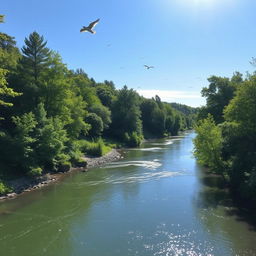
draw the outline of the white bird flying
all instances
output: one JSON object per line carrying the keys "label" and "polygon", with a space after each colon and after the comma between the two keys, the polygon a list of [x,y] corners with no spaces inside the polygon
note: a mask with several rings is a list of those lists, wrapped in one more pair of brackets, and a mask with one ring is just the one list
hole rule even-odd
{"label": "white bird flying", "polygon": [[150,69],[155,67],[153,66],[144,65],[145,68]]}
{"label": "white bird flying", "polygon": [[89,32],[93,34],[97,33],[92,29],[98,24],[96,23],[98,23],[100,19],[98,19],[94,21],[89,24],[89,26],[85,27],[87,26],[83,26],[80,30],[80,32]]}

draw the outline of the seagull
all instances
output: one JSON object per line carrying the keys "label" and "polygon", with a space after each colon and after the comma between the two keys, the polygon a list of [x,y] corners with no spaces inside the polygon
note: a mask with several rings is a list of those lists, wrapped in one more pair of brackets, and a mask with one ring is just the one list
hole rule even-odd
{"label": "seagull", "polygon": [[89,24],[89,26],[85,27],[87,26],[83,26],[80,30],[80,32],[89,32],[93,34],[97,33],[93,30],[92,29],[96,26],[100,19],[98,19],[94,21]]}
{"label": "seagull", "polygon": [[153,66],[144,65],[145,68],[150,69],[155,67]]}
{"label": "seagull", "polygon": [[1,15],[0,13],[0,23],[4,23],[4,16],[6,15]]}

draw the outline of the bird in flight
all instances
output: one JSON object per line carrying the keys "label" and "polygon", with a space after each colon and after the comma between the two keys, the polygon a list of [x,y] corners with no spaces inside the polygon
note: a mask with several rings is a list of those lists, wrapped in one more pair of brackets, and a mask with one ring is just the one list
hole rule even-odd
{"label": "bird in flight", "polygon": [[0,13],[0,23],[4,23],[4,15],[1,15]]}
{"label": "bird in flight", "polygon": [[153,66],[144,65],[145,68],[150,69],[155,67]]}
{"label": "bird in flight", "polygon": [[97,33],[92,29],[98,24],[96,23],[98,23],[100,19],[98,19],[94,21],[89,24],[89,26],[85,27],[87,26],[83,26],[80,30],[80,32],[89,32],[93,34]]}

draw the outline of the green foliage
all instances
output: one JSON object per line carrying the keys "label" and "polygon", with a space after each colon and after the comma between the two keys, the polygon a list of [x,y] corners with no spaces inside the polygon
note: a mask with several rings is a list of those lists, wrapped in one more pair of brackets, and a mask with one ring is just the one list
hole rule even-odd
{"label": "green foliage", "polygon": [[94,113],[102,119],[104,129],[108,129],[110,124],[111,124],[111,111],[106,107],[100,104],[95,104],[91,106],[89,110],[92,113]]}
{"label": "green foliage", "polygon": [[4,195],[11,192],[12,191],[11,188],[8,187],[5,183],[0,180],[0,195]]}
{"label": "green foliage", "polygon": [[57,171],[62,172],[66,172],[70,170],[71,166],[72,166],[70,162],[66,161],[67,162],[59,162],[57,167]]}
{"label": "green foliage", "polygon": [[139,136],[142,135],[142,122],[140,118],[141,114],[139,103],[139,96],[134,90],[130,89],[130,91],[125,85],[124,88],[119,91],[116,101],[112,104],[112,118],[111,131],[112,135],[122,139],[125,133],[131,134],[132,132],[136,132]]}
{"label": "green foliage", "polygon": [[206,108],[203,108],[203,111],[199,112],[199,115],[201,119],[206,118],[207,114],[210,113],[213,117],[216,123],[220,123],[224,121],[223,115],[223,111],[233,97],[237,86],[242,82],[242,75],[239,73],[235,73],[232,79],[225,78],[214,76],[208,78],[209,83],[210,83],[208,88],[203,88],[201,92],[203,97],[206,97],[206,101],[207,103]]}
{"label": "green foliage", "polygon": [[114,87],[111,87],[111,84],[110,86],[105,84],[98,84],[96,88],[97,94],[97,95],[101,101],[103,105],[110,108],[111,107],[113,102],[115,98],[115,94]]}
{"label": "green foliage", "polygon": [[248,81],[244,82],[243,86],[242,86],[237,90],[236,95],[231,101],[229,105],[227,107],[224,112],[225,116],[226,121],[233,121],[237,123],[238,123],[241,128],[241,132],[246,133],[244,134],[252,133],[256,132],[256,77],[254,76]]}
{"label": "green foliage", "polygon": [[131,132],[133,133],[130,135],[127,133],[124,134],[124,140],[127,146],[132,147],[138,147],[141,143],[143,139],[143,137],[139,135],[135,132]]}
{"label": "green foliage", "polygon": [[89,131],[89,135],[92,137],[99,137],[101,134],[103,130],[103,123],[102,119],[96,114],[94,113],[89,113],[86,117],[86,121],[91,127],[91,129]]}
{"label": "green foliage", "polygon": [[16,45],[16,43],[13,39],[13,38],[4,33],[0,33],[0,86],[0,106],[10,106],[14,105],[10,102],[8,102],[8,98],[11,97],[15,97],[20,95],[20,94],[16,92],[11,88],[8,87],[7,76],[8,72],[11,72],[16,67],[18,59],[20,58],[20,54],[18,48],[14,45]]}
{"label": "green foliage", "polygon": [[13,117],[13,121],[16,126],[15,131],[15,135],[13,138],[13,145],[12,143],[13,148],[11,148],[12,158],[13,163],[16,168],[20,168],[25,173],[29,170],[31,166],[35,166],[34,151],[34,145],[38,139],[33,135],[37,122],[33,113],[31,111],[30,113],[26,113],[20,117]]}
{"label": "green foliage", "polygon": [[22,60],[23,67],[30,76],[33,77],[35,83],[37,83],[40,74],[43,70],[44,68],[48,66],[48,62],[50,55],[50,51],[46,46],[47,42],[43,40],[45,39],[36,32],[34,30],[34,32],[30,34],[28,38],[25,38],[25,46],[22,47],[22,53],[24,54]]}
{"label": "green foliage", "polygon": [[0,67],[4,69],[6,69],[10,71],[14,70],[16,68],[18,61],[21,57],[20,51],[19,50],[16,46],[16,42],[13,37],[10,36],[4,33],[1,33],[0,31]]}
{"label": "green foliage", "polygon": [[43,170],[41,169],[43,168],[37,167],[31,167],[28,172],[28,176],[32,177],[36,177],[41,175]]}
{"label": "green foliage", "polygon": [[[83,154],[81,151],[81,145],[82,139],[81,141],[77,140],[69,140],[67,144],[68,155],[69,155],[71,163],[75,165],[75,163],[79,161],[81,158]],[[69,160],[64,158],[63,157],[64,161],[65,161]]]}
{"label": "green foliage", "polygon": [[14,92],[12,88],[8,88],[6,78],[7,70],[0,68],[0,107],[1,105],[6,106],[12,106],[13,104],[5,101],[5,98],[9,96],[10,97],[15,97],[21,95],[20,93]]}
{"label": "green foliage", "polygon": [[[173,109],[170,104],[165,103],[157,96],[151,100],[147,100],[141,97],[133,90],[126,87],[117,91],[113,82],[106,80],[102,83],[98,83],[81,69],[75,71],[69,70],[59,54],[47,48],[47,42],[36,32],[32,32],[25,40],[25,44],[21,49],[22,55],[16,45],[15,38],[0,32],[0,110],[2,118],[0,125],[0,167],[0,177],[8,176],[25,176],[36,177],[47,171],[66,171],[70,169],[71,163],[75,166],[81,166],[86,164],[82,159],[83,154],[101,156],[110,151],[112,146],[120,145],[139,146],[143,138],[143,132],[150,131],[153,136],[164,136],[169,134],[173,135],[188,125],[191,120],[186,119],[183,113]],[[115,145],[105,144],[101,136],[115,141]],[[6,106],[13,106],[7,109]]]}
{"label": "green foliage", "polygon": [[221,131],[220,129],[215,123],[212,116],[209,114],[207,118],[203,120],[201,120],[195,128],[195,130],[197,134],[196,138],[194,140],[195,147],[194,154],[200,163],[209,167],[216,172],[221,172],[222,170],[223,162],[221,157],[222,139]]}
{"label": "green foliage", "polygon": [[249,207],[256,205],[255,195],[256,189],[256,130],[256,79],[255,75],[250,75],[244,82],[240,73],[235,73],[231,79],[213,77],[210,85],[208,89],[204,89],[204,96],[207,97],[207,106],[200,110],[199,117],[200,119],[208,113],[214,113],[214,119],[219,123],[218,127],[214,124],[213,120],[208,118],[199,122],[198,126],[195,127],[198,134],[195,140],[195,153],[199,160],[210,167],[210,170],[220,170],[223,175],[229,183],[231,189],[234,195],[242,201],[247,203]]}
{"label": "green foliage", "polygon": [[107,153],[111,150],[111,148],[105,145],[102,139],[101,138],[96,141],[97,142],[91,141],[93,142],[85,141],[80,141],[80,148],[82,152],[88,155],[93,156],[101,156]]}

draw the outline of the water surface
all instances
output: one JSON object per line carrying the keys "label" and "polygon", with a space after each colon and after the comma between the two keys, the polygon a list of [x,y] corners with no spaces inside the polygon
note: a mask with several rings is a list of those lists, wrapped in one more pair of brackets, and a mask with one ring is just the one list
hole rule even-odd
{"label": "water surface", "polygon": [[75,256],[86,255],[90,256],[179,255],[233,255],[256,255],[256,233],[254,228],[238,215],[236,210],[232,205],[229,197],[219,178],[205,175],[205,170],[198,166],[191,152],[193,148],[192,141],[195,133],[188,133],[183,136],[148,142],[139,149],[125,150],[125,158],[120,161],[112,163],[100,168],[95,168],[86,173],[80,173],[72,174],[62,182],[25,195],[16,199],[0,203],[0,255],[28,256],[33,255]]}

